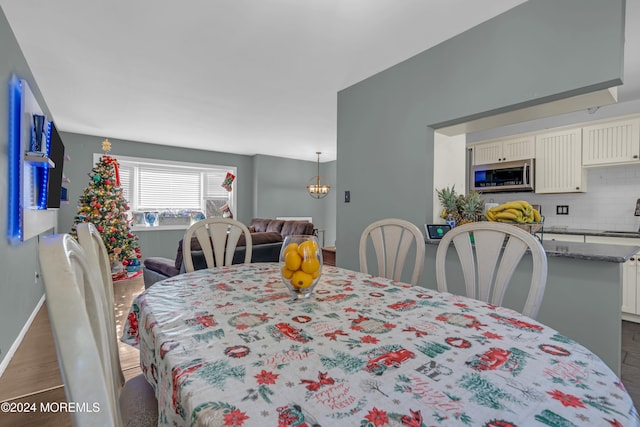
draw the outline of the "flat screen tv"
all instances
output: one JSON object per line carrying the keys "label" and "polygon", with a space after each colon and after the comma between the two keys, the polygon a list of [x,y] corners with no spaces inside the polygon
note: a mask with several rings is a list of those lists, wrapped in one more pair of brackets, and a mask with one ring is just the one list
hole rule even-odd
{"label": "flat screen tv", "polygon": [[49,179],[47,197],[47,208],[60,208],[62,190],[63,172],[65,148],[61,138],[56,128],[55,124],[52,123],[50,149],[49,157],[55,164],[55,168],[49,169]]}

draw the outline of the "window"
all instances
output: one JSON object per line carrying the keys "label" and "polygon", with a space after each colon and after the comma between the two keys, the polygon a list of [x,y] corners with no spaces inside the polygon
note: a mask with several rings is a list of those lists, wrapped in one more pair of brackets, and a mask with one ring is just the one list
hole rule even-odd
{"label": "window", "polygon": [[[160,213],[160,226],[164,216],[183,215],[190,212],[202,212],[208,217],[222,217],[227,206],[234,216],[238,216],[235,210],[236,202],[235,182],[231,187],[235,189],[230,192],[221,186],[228,172],[237,175],[237,167],[199,164],[118,156],[111,156],[117,158],[120,165],[120,183],[124,196],[133,212],[156,211]],[[94,163],[98,162],[101,154],[94,153]]]}

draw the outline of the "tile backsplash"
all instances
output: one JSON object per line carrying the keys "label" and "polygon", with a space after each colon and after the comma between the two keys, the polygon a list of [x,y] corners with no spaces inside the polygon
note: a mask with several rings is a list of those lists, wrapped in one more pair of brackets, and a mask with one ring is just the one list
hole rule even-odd
{"label": "tile backsplash", "polygon": [[[587,193],[546,194],[524,193],[491,193],[483,195],[485,202],[492,202],[500,203],[511,200],[527,200],[530,204],[540,204],[546,227],[565,227],[578,229],[628,231],[638,231],[640,226],[640,216],[634,216],[637,201],[640,197],[640,165],[628,165],[622,166],[590,168],[587,174]],[[559,205],[569,206],[569,215],[556,215],[556,207]]]}

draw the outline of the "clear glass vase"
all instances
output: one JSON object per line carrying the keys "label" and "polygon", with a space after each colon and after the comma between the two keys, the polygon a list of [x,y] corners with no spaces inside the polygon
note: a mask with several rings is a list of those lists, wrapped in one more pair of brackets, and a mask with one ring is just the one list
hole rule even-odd
{"label": "clear glass vase", "polygon": [[294,299],[301,299],[310,297],[320,278],[322,267],[322,252],[316,237],[312,235],[294,235],[285,237],[280,254],[280,268],[282,279],[285,285],[289,290]]}

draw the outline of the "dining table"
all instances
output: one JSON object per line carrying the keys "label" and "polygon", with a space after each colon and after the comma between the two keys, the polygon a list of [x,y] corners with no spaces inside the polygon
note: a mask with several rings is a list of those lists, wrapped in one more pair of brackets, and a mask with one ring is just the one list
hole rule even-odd
{"label": "dining table", "polygon": [[639,426],[640,422],[635,406],[620,379],[590,350],[553,329],[506,307],[333,266],[323,266],[319,282],[308,299],[293,299],[282,281],[279,263],[252,263],[207,269],[179,275],[154,284],[134,299],[120,340],[139,348],[141,369],[154,389],[159,405],[159,426],[483,426],[490,427],[563,426]]}

